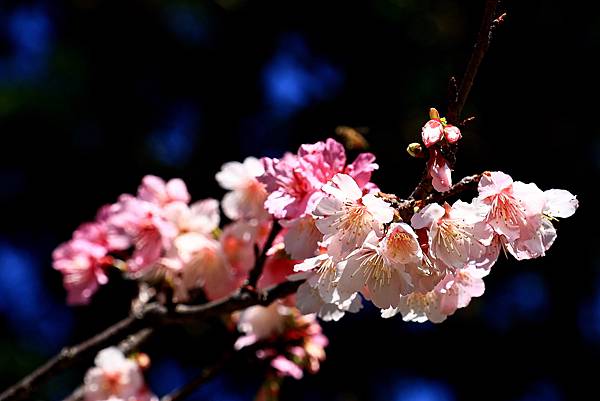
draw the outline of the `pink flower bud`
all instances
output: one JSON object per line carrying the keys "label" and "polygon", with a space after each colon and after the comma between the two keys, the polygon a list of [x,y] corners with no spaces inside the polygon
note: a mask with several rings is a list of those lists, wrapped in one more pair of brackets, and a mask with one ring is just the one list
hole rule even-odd
{"label": "pink flower bud", "polygon": [[443,132],[443,127],[441,122],[437,120],[430,120],[422,127],[422,140],[426,147],[429,147],[438,142],[442,138]]}
{"label": "pink flower bud", "polygon": [[446,140],[450,143],[454,143],[458,141],[462,136],[459,128],[455,126],[449,125],[447,125],[444,129],[444,133]]}

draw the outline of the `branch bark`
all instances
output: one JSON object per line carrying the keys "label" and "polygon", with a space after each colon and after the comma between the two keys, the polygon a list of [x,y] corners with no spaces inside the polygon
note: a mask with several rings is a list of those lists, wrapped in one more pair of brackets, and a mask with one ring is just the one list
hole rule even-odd
{"label": "branch bark", "polygon": [[[479,31],[464,74],[458,87],[454,77],[450,77],[449,90],[449,103],[446,117],[449,123],[459,125],[461,121],[460,117],[477,74],[479,68],[489,48],[491,41],[493,31],[496,25],[502,22],[502,17],[496,19],[497,8],[501,0],[486,0],[482,19]],[[432,194],[434,190],[431,184],[431,178],[426,167],[417,185],[408,198],[412,200],[424,199]],[[442,152],[449,163],[451,168],[455,166],[457,148],[457,144],[446,144],[442,146]]]}
{"label": "branch bark", "polygon": [[277,221],[273,221],[273,224],[268,237],[263,248],[260,252],[258,245],[255,245],[254,248],[256,258],[254,266],[250,272],[249,271],[248,279],[246,282],[246,287],[254,291],[258,282],[262,274],[267,256],[267,252],[271,247],[277,235],[281,231],[281,227]]}
{"label": "branch bark", "polygon": [[102,332],[77,345],[63,349],[60,353],[20,381],[3,392],[0,396],[0,401],[10,401],[23,399],[43,383],[57,373],[69,367],[87,357],[92,357],[100,350],[115,343],[127,335],[146,328],[153,328],[167,324],[180,324],[200,319],[205,317],[229,313],[255,305],[267,305],[280,298],[291,294],[296,291],[302,281],[285,282],[262,291],[257,292],[239,291],[226,298],[200,305],[177,305],[174,310],[169,310],[164,306],[157,303],[149,303],[139,310],[135,315],[131,315],[111,326]]}

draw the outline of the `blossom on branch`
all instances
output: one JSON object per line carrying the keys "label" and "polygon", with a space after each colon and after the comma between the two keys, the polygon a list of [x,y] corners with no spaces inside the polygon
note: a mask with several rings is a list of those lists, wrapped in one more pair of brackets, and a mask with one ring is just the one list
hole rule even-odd
{"label": "blossom on branch", "polygon": [[88,370],[85,376],[84,383],[84,401],[158,401],[158,398],[152,394],[145,384],[140,366],[132,359],[126,358],[118,348],[114,347],[110,347],[99,352],[95,360],[95,366]]}

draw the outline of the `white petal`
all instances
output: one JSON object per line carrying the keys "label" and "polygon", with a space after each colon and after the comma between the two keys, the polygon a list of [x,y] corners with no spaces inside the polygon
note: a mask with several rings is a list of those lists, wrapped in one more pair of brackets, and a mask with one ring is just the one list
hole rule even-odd
{"label": "white petal", "polygon": [[544,208],[544,213],[553,217],[567,218],[573,215],[578,207],[578,201],[575,196],[568,191],[557,189],[551,189],[544,192],[544,196],[546,201]]}
{"label": "white petal", "polygon": [[433,203],[426,206],[420,211],[414,215],[411,219],[411,224],[413,228],[417,229],[424,228],[428,228],[435,222],[445,215],[445,209],[437,203]]}
{"label": "white petal", "polygon": [[380,224],[388,223],[392,221],[394,216],[394,209],[386,202],[373,194],[366,194],[362,199],[363,204],[365,205],[367,209]]}
{"label": "white petal", "polygon": [[338,187],[346,196],[350,200],[357,200],[361,198],[362,192],[355,180],[351,176],[344,174],[336,174],[332,180]]}

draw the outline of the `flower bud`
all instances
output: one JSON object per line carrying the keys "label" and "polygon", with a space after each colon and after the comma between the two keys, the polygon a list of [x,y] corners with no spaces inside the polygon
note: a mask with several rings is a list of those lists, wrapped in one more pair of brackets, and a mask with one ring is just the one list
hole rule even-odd
{"label": "flower bud", "polygon": [[435,120],[433,119],[438,119],[440,118],[437,109],[433,108],[430,108],[429,113],[429,115],[430,119]]}
{"label": "flower bud", "polygon": [[421,144],[417,143],[412,143],[408,145],[407,150],[408,154],[413,157],[418,158],[423,157],[423,152]]}

